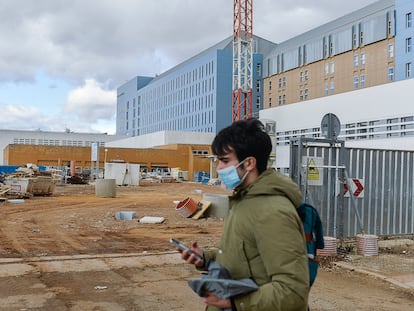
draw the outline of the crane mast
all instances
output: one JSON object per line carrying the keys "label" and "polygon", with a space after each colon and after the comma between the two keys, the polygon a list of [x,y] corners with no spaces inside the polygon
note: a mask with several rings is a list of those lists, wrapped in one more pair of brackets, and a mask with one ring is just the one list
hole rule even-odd
{"label": "crane mast", "polygon": [[252,77],[253,55],[253,15],[252,0],[234,0],[233,33],[233,73],[232,96],[232,122],[252,117]]}

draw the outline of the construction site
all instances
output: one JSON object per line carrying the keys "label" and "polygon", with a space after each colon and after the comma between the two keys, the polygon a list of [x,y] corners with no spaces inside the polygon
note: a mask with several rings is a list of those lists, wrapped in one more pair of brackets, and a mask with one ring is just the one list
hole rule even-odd
{"label": "construction site", "polygon": [[[200,298],[188,285],[188,280],[201,278],[201,274],[191,265],[186,264],[170,241],[172,237],[188,245],[195,241],[203,248],[213,248],[218,245],[228,211],[228,197],[232,192],[224,189],[216,179],[215,166],[209,145],[201,143],[188,145],[178,143],[150,148],[129,148],[101,146],[95,150],[89,147],[10,144],[4,149],[4,158],[9,165],[35,164],[2,177],[0,189],[0,310],[137,311],[203,310],[205,306]],[[317,189],[321,200],[326,196],[332,200],[332,210],[324,215],[328,246],[318,254],[319,264],[318,275],[309,295],[309,308],[313,311],[341,310],[346,311],[394,310],[405,311],[414,309],[414,234],[410,228],[412,208],[409,203],[400,208],[400,218],[394,217],[388,205],[382,207],[384,214],[374,216],[386,221],[392,233],[373,235],[368,250],[360,245],[360,236],[353,233],[379,229],[380,224],[358,214],[363,202],[368,201],[369,181],[351,175],[357,183],[357,195],[351,193],[351,199],[337,198],[334,175],[322,170],[333,168],[333,160],[326,166],[320,154],[333,154],[337,152],[306,153],[314,160],[310,169],[302,155],[302,141],[297,148],[298,167],[290,169],[298,176],[298,185],[305,183],[304,196],[308,195],[309,189]],[[234,1],[233,40],[233,85],[231,109],[231,121],[255,117],[252,95],[252,60],[253,48],[252,1]],[[301,181],[303,165],[307,174],[312,169],[321,168],[313,177],[313,185]],[[401,183],[406,183],[410,197],[412,167],[409,173],[401,173]],[[46,166],[46,171],[34,173],[26,170],[38,166]],[[375,179],[390,177],[381,170]],[[319,193],[320,185],[333,191]],[[342,215],[338,214],[336,203],[340,200]],[[334,167],[337,171],[344,163],[338,162]],[[354,192],[353,188],[345,182],[348,192]],[[351,202],[358,195],[361,199],[357,203]],[[406,199],[406,192],[400,191],[400,196]],[[396,195],[386,201],[396,201]],[[389,186],[393,193],[399,192]],[[69,182],[75,178],[80,182]],[[366,199],[362,194],[366,188]]]}
{"label": "construction site", "polygon": [[[0,310],[153,310],[203,310],[203,303],[187,284],[188,279],[200,278],[200,273],[194,267],[183,262],[179,254],[169,242],[171,236],[188,244],[195,240],[203,247],[215,247],[220,237],[225,211],[219,209],[207,211],[200,218],[186,217],[176,209],[177,202],[190,198],[196,202],[224,197],[230,193],[218,186],[189,182],[159,183],[141,180],[140,186],[117,186],[115,197],[97,196],[95,185],[58,185],[52,196],[34,196],[29,199],[0,203]],[[411,310],[414,306],[414,284],[413,263],[414,249],[413,236],[380,238],[378,255],[372,256],[357,255],[355,239],[338,240],[338,252],[336,256],[320,256],[321,264],[316,281],[311,290],[309,303],[311,310]],[[118,217],[120,212],[127,217]],[[145,219],[158,220],[146,222]]]}

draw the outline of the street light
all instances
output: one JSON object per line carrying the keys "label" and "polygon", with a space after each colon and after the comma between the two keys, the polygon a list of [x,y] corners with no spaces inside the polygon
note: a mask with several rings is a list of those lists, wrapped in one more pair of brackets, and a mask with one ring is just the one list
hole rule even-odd
{"label": "street light", "polygon": [[108,149],[106,148],[103,150],[105,151],[104,156],[104,168],[103,173],[105,179],[105,173],[106,167],[107,157]]}

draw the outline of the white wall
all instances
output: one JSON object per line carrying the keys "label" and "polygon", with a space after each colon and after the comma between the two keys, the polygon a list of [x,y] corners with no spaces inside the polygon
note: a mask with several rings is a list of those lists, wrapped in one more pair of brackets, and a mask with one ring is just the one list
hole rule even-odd
{"label": "white wall", "polygon": [[172,144],[211,144],[216,134],[210,133],[195,132],[181,131],[161,131],[159,132],[153,133],[139,136],[131,137],[107,143],[106,146],[108,147],[125,148],[151,148],[156,146],[160,146]]}
{"label": "white wall", "polygon": [[135,185],[135,186],[139,185],[140,173],[140,164],[120,163],[105,163],[105,179],[115,179],[116,185]]}

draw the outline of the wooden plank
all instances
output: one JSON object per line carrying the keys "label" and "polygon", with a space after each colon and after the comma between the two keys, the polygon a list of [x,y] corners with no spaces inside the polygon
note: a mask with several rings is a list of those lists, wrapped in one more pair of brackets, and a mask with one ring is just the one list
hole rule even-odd
{"label": "wooden plank", "polygon": [[3,186],[0,186],[0,195],[2,195],[10,191],[11,190],[11,186],[7,185]]}
{"label": "wooden plank", "polygon": [[198,220],[210,206],[211,204],[211,202],[210,201],[202,200],[199,202],[201,205],[201,207],[199,211],[198,210],[194,216],[192,216],[193,219]]}

